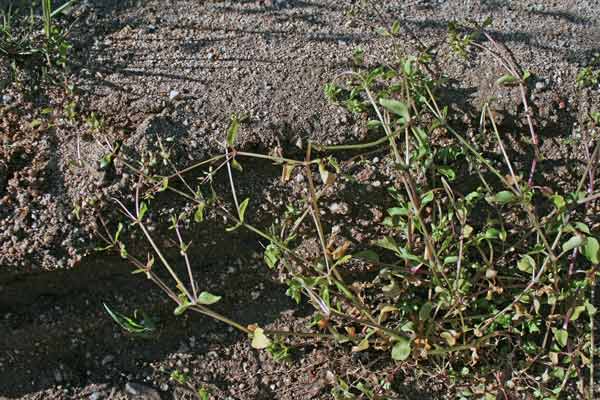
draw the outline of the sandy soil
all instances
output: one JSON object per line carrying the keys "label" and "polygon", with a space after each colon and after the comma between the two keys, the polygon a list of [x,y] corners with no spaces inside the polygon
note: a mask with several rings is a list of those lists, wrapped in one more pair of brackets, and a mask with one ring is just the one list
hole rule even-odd
{"label": "sandy soil", "polygon": [[[174,139],[174,159],[180,166],[218,150],[231,114],[246,113],[250,119],[241,132],[245,148],[267,151],[274,147],[293,148],[299,139],[327,143],[354,142],[364,138],[363,122],[325,100],[322,86],[351,67],[353,49],[363,48],[368,65],[391,58],[395,44],[412,53],[417,38],[438,51],[437,68],[450,76],[449,102],[469,118],[476,118],[479,106],[493,93],[492,84],[500,74],[499,66],[484,57],[462,62],[449,54],[445,40],[447,23],[454,19],[495,17],[491,34],[508,45],[521,65],[535,73],[530,95],[536,110],[549,123],[540,126],[545,184],[558,185],[569,180],[574,150],[564,143],[573,133],[574,124],[598,99],[598,87],[576,94],[573,84],[578,67],[588,62],[600,43],[600,10],[595,0],[565,1],[385,1],[376,9],[361,9],[354,1],[202,1],[180,0],[145,1],[85,0],[74,10],[72,81],[76,88],[77,110],[84,116],[93,111],[104,118],[104,128],[97,132],[64,119],[53,121],[53,128],[29,126],[42,106],[64,108],[68,101],[58,92],[31,99],[12,86],[3,89],[0,115],[0,398],[49,399],[191,398],[168,378],[173,370],[187,371],[195,384],[209,385],[218,398],[251,399],[329,398],[327,373],[368,366],[393,371],[393,366],[378,363],[376,352],[364,359],[351,358],[341,349],[331,349],[324,345],[300,348],[293,365],[278,364],[250,348],[247,340],[218,323],[196,316],[180,319],[172,318],[172,308],[153,287],[128,274],[131,268],[116,258],[92,255],[94,221],[74,218],[73,207],[101,194],[119,194],[129,190],[121,176],[107,182],[94,166],[107,151],[107,144],[123,139],[126,150],[134,153],[146,146],[156,146],[156,136]],[[255,255],[261,249],[255,238],[245,234],[232,238],[212,231],[202,233],[212,241],[199,268],[207,286],[226,295],[220,309],[246,323],[257,322],[275,327],[289,326],[292,316],[306,317],[307,310],[297,310]],[[158,336],[143,340],[124,335],[101,308],[104,302],[130,315],[136,307],[160,320]],[[277,171],[251,172],[242,193],[264,185],[259,197],[285,198],[292,188],[277,186]],[[440,398],[440,393],[419,391],[416,385],[404,386],[400,372],[394,380],[400,398]],[[397,18],[402,22],[402,39],[396,43],[377,34],[374,29]],[[531,156],[518,128],[511,129],[507,112],[507,135],[515,139],[515,151],[525,162]],[[137,397],[126,391],[127,383],[144,383],[143,394]],[[508,112],[513,111],[509,91],[500,94]]]}

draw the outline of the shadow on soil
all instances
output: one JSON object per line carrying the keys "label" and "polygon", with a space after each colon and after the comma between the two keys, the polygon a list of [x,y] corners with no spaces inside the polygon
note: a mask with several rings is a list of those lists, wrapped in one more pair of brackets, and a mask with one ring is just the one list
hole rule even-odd
{"label": "shadow on soil", "polygon": [[[198,340],[191,353],[201,354],[209,351],[210,345],[229,345],[246,338],[241,334],[227,329],[226,325],[197,314],[174,317],[173,303],[148,281],[130,273],[132,269],[125,261],[113,256],[98,255],[84,259],[79,267],[66,271],[0,277],[0,328],[2,335],[0,354],[6,355],[4,367],[0,373],[1,394],[16,397],[50,388],[56,384],[67,383],[72,386],[94,383],[122,384],[128,374],[139,375],[141,364],[163,359],[175,352],[194,335]],[[255,322],[263,326],[277,319],[282,312],[295,306],[284,293],[284,288],[271,281],[265,269],[248,267],[253,252],[257,250],[255,238],[239,237],[228,242],[231,255],[212,263],[210,254],[206,257],[193,257],[200,288],[223,295],[223,300],[214,308],[245,325]],[[124,334],[103,309],[103,303],[127,315],[133,315],[134,309],[142,310],[158,322],[157,334],[148,339],[139,338]],[[249,293],[258,290],[262,295],[254,301]],[[224,273],[229,268],[235,268],[235,273]],[[152,373],[152,369],[145,372],[149,377]]]}

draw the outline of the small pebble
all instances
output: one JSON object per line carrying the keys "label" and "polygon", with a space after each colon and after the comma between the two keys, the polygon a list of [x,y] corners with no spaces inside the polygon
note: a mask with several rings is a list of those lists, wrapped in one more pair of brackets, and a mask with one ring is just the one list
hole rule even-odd
{"label": "small pebble", "polygon": [[99,392],[94,392],[89,396],[89,400],[100,400],[101,396],[101,393]]}
{"label": "small pebble", "polygon": [[337,203],[332,203],[329,207],[330,212],[333,214],[339,214],[343,215],[348,214],[349,208],[348,204],[343,202],[335,202]]}
{"label": "small pebble", "polygon": [[143,399],[148,400],[160,400],[161,398],[158,392],[154,389],[148,386],[141,384],[132,382],[128,382],[125,386],[125,392],[135,398]]}
{"label": "small pebble", "polygon": [[171,90],[169,93],[169,98],[170,100],[174,100],[178,98],[180,94],[177,90]]}

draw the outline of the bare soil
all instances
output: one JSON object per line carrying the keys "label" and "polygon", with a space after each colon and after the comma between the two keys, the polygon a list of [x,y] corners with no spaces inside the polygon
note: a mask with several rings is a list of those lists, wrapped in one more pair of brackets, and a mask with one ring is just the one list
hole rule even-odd
{"label": "bare soil", "polygon": [[[95,197],[108,209],[107,194],[127,195],[130,190],[119,167],[115,178],[108,179],[94,167],[107,150],[107,144],[122,140],[126,151],[134,153],[156,144],[156,136],[173,145],[174,159],[179,166],[218,151],[232,112],[249,116],[240,133],[244,148],[270,152],[277,145],[290,153],[299,140],[326,143],[357,142],[365,138],[364,122],[324,99],[323,85],[352,67],[352,52],[357,46],[365,50],[365,62],[371,66],[393,58],[394,46],[412,54],[418,40],[437,51],[436,68],[449,76],[448,102],[468,120],[476,119],[480,106],[492,95],[500,97],[505,129],[523,166],[532,158],[510,89],[498,94],[492,87],[501,70],[489,57],[462,61],[449,53],[445,33],[450,20],[494,18],[491,34],[509,47],[520,64],[534,73],[530,95],[536,112],[546,123],[540,126],[543,160],[539,184],[554,186],[570,183],[579,158],[568,142],[580,117],[598,103],[598,88],[575,92],[575,74],[600,48],[600,9],[595,1],[459,1],[429,0],[378,2],[378,9],[359,7],[358,2],[314,0],[220,1],[165,0],[155,1],[92,0],[80,2],[70,17],[74,22],[71,37],[75,49],[68,81],[77,88],[70,98],[58,89],[41,95],[28,93],[15,85],[0,85],[0,224],[0,399],[54,399],[193,398],[168,377],[174,369],[187,373],[194,385],[206,385],[218,399],[291,399],[330,398],[328,371],[343,376],[346,370],[387,370],[400,398],[443,398],[436,383],[404,381],[404,373],[372,353],[352,358],[346,349],[319,343],[309,346],[297,341],[293,364],[281,364],[250,348],[248,340],[220,323],[195,315],[175,319],[169,302],[149,283],[130,273],[131,267],[116,257],[93,253],[95,220],[74,218],[73,208]],[[256,323],[274,328],[304,328],[311,312],[292,303],[258,256],[262,249],[254,236],[237,232],[233,237],[216,228],[188,233],[198,243],[204,243],[194,254],[202,286],[225,296],[217,308],[245,324]],[[249,166],[239,189],[269,206],[256,217],[266,225],[298,187],[279,183],[277,168]],[[157,320],[158,333],[146,340],[125,335],[103,310],[103,302],[128,315],[138,308]],[[94,134],[86,125],[58,118],[33,129],[30,124],[45,106],[62,110],[74,98],[81,116],[93,111],[104,118],[104,127]],[[402,41],[381,38],[374,29],[397,18],[401,23]],[[349,218],[347,236],[354,239],[360,235],[358,220],[374,219],[367,214]],[[359,195],[350,191],[343,196],[350,206],[374,195],[372,191]],[[127,394],[126,384],[143,383],[142,395]],[[373,167],[364,173],[369,184],[383,178]]]}

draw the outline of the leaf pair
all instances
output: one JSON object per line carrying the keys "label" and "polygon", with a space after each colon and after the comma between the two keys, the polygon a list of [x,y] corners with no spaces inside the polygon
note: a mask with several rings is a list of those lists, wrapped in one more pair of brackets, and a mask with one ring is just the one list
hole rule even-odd
{"label": "leaf pair", "polygon": [[208,292],[204,291],[199,295],[195,304],[190,302],[186,300],[181,303],[174,311],[174,315],[178,316],[182,314],[190,307],[196,304],[207,305],[211,305],[216,303],[221,300],[221,296],[214,295]]}

